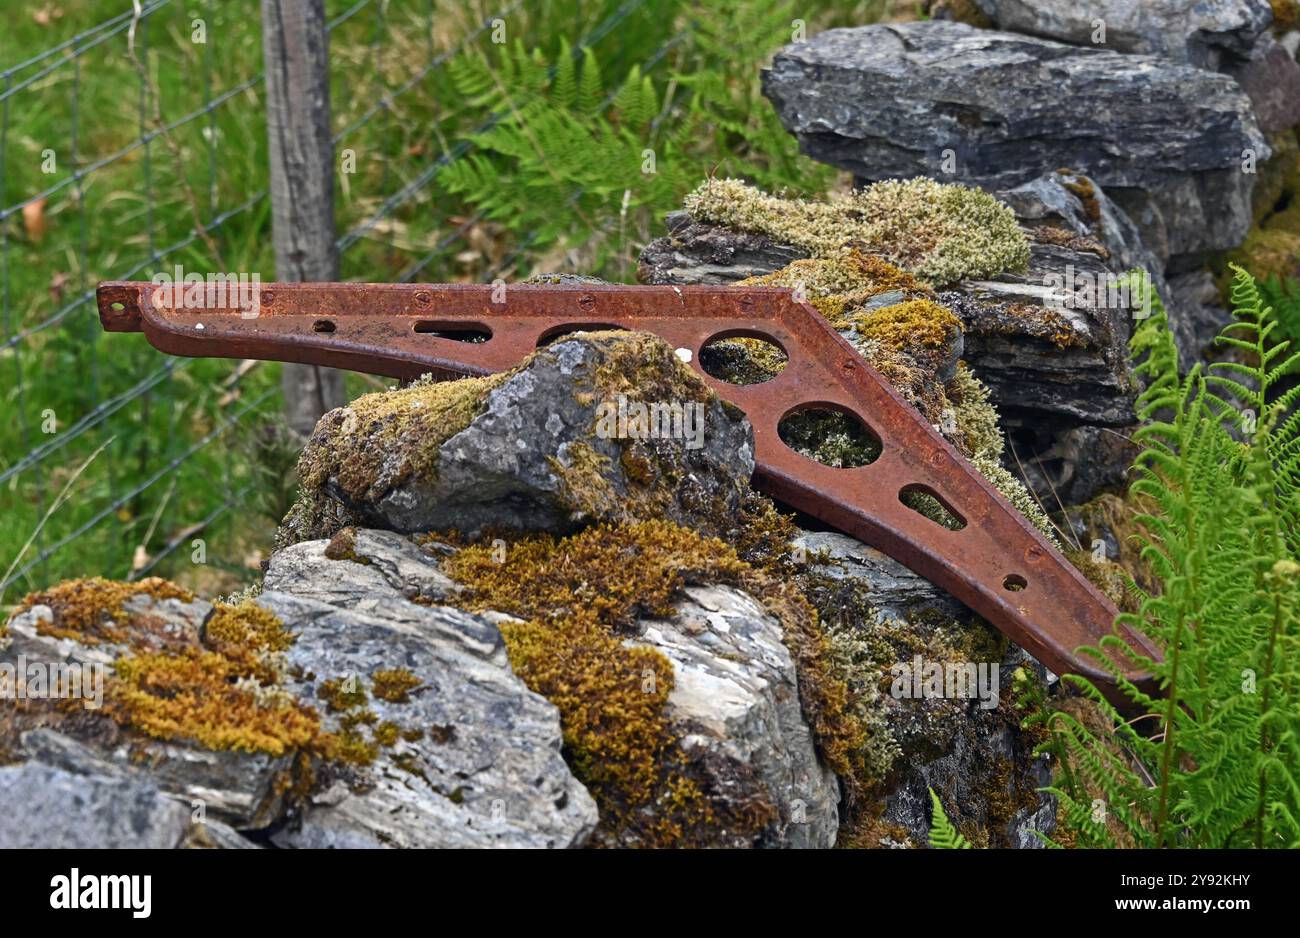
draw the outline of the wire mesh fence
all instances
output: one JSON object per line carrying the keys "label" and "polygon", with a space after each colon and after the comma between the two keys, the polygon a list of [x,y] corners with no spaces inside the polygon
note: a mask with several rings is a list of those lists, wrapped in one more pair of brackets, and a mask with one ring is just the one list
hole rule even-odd
{"label": "wire mesh fence", "polygon": [[[0,423],[0,604],[59,578],[92,573],[116,578],[182,571],[190,585],[217,592],[250,578],[290,497],[294,447],[278,429],[279,392],[272,364],[161,357],[135,336],[102,334],[94,302],[94,285],[104,279],[143,279],[174,270],[273,273],[259,8],[256,2],[88,1],[16,15],[0,45],[0,387],[8,418]],[[529,233],[503,238],[481,212],[448,196],[438,183],[445,170],[474,150],[473,138],[499,118],[459,97],[449,72],[456,62],[541,30],[564,35],[573,56],[593,48],[618,70],[651,71],[683,38],[645,27],[658,15],[648,0],[504,0],[450,4],[428,0],[353,0],[327,3],[335,154],[337,239],[343,279],[453,281],[525,276],[539,260]],[[353,393],[368,389],[367,378],[351,376]]]}

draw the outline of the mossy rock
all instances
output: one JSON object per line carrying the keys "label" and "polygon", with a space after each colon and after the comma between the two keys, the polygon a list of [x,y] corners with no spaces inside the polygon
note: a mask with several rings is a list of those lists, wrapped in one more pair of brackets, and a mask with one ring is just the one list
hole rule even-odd
{"label": "mossy rock", "polygon": [[742,412],[723,401],[659,338],[639,332],[575,333],[540,350],[511,372],[492,377],[418,386],[365,397],[324,417],[301,457],[303,492],[282,531],[282,543],[333,535],[343,525],[358,524],[406,533],[449,528],[472,534],[488,527],[565,532],[591,522],[667,517],[710,530],[720,517],[737,515],[753,466],[752,432]]}

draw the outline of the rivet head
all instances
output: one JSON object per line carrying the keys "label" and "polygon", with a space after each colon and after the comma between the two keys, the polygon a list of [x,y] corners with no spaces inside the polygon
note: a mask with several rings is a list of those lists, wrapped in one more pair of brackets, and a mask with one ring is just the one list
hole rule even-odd
{"label": "rivet head", "polygon": [[596,300],[594,296],[590,294],[582,294],[578,301],[578,305],[583,309],[588,311],[594,308],[596,304]]}
{"label": "rivet head", "polygon": [[260,300],[262,304],[270,304],[274,302],[275,298],[275,293],[272,291],[265,291],[260,294]]}
{"label": "rivet head", "polygon": [[422,290],[415,295],[416,302],[422,305],[427,305],[431,302],[431,297],[429,293]]}

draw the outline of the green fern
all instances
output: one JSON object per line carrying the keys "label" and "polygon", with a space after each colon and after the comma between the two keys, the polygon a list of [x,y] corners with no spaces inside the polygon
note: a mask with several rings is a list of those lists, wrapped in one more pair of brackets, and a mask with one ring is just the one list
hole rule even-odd
{"label": "green fern", "polygon": [[931,787],[929,791],[932,804],[932,820],[929,835],[929,843],[932,848],[941,849],[971,849],[972,845],[956,829],[945,814],[942,804],[939,798]]}
{"label": "green fern", "polygon": [[661,106],[653,83],[635,66],[612,93],[604,87],[596,54],[583,48],[579,68],[568,44],[561,44],[559,62],[550,67],[540,52],[518,44],[491,63],[483,59],[463,62],[454,73],[459,93],[497,114],[495,124],[472,137],[476,150],[443,168],[439,181],[493,220],[521,235],[527,233],[533,250],[558,242],[585,244],[594,257],[586,259],[587,268],[599,268],[604,257],[615,250],[625,257],[632,255],[631,237],[647,225],[649,219],[676,205],[691,183],[676,158],[686,125],[676,125],[669,134],[656,121]]}
{"label": "green fern", "polygon": [[[774,109],[762,94],[759,64],[771,58],[772,53],[793,40],[792,24],[808,11],[788,0],[772,3],[737,3],[732,0],[700,0],[693,7],[691,57],[694,61],[677,80],[692,93],[687,107],[706,133],[711,130],[715,139],[710,149],[717,154],[716,166],[710,167],[718,176],[746,177],[768,191],[789,190],[797,194],[814,195],[823,193],[834,179],[834,169],[800,154],[797,139],[786,131]],[[809,36],[817,30],[807,26]]]}
{"label": "green fern", "polygon": [[1300,280],[1282,277],[1276,274],[1272,274],[1258,283],[1260,292],[1266,304],[1271,307],[1278,326],[1279,338],[1300,343]]}
{"label": "green fern", "polygon": [[[1300,387],[1283,390],[1300,359],[1276,334],[1278,325],[1252,277],[1236,267],[1232,292],[1236,320],[1219,339],[1236,358],[1178,377],[1177,354],[1162,305],[1153,302],[1154,314],[1136,329],[1131,347],[1149,384],[1139,398],[1139,413],[1146,422],[1134,437],[1143,446],[1132,490],[1155,507],[1141,516],[1141,555],[1158,577],[1160,590],[1148,595],[1131,583],[1140,599],[1139,612],[1118,619],[1150,637],[1161,648],[1162,660],[1153,660],[1128,644],[1117,632],[1086,652],[1114,675],[1141,718],[1123,718],[1087,679],[1065,677],[1095,702],[1113,729],[1100,735],[1069,712],[1051,714],[1051,749],[1063,759],[1054,791],[1081,846],[1295,847],[1300,844],[1300,564],[1297,559],[1300,501],[1300,415],[1292,412]],[[1121,661],[1152,672],[1167,697],[1151,697],[1123,679]]]}

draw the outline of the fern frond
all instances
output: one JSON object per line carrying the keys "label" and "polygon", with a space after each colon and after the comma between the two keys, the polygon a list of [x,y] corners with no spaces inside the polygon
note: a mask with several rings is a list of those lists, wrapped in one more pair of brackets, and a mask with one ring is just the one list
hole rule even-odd
{"label": "fern frond", "polygon": [[929,834],[929,843],[932,848],[941,849],[970,849],[971,845],[967,839],[957,831],[944,812],[942,804],[939,798],[931,787],[929,791],[932,804],[932,815],[931,828]]}

